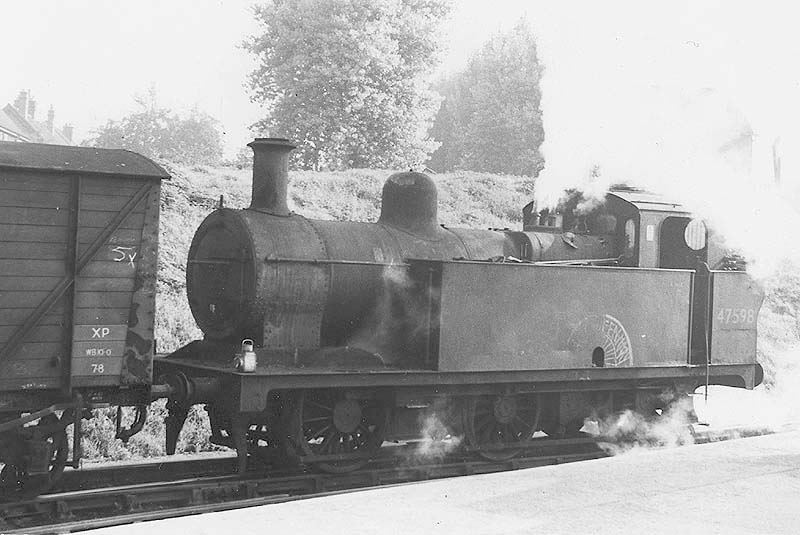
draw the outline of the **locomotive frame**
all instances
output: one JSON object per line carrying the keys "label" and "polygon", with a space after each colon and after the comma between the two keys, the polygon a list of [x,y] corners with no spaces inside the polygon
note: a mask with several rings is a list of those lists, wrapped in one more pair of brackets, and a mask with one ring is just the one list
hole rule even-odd
{"label": "locomotive frame", "polygon": [[[552,436],[575,434],[586,417],[632,408],[650,416],[707,382],[752,388],[761,381],[761,371],[754,359],[760,291],[746,274],[709,269],[724,264],[724,252],[679,205],[640,191],[624,189],[610,192],[600,210],[579,215],[575,198],[557,213],[526,207],[523,231],[452,229],[437,224],[435,184],[420,173],[397,173],[386,181],[378,223],[314,221],[289,212],[284,199],[288,181],[287,156],[293,147],[285,140],[262,139],[250,144],[254,151],[253,203],[245,210],[222,209],[210,215],[197,232],[190,253],[187,284],[192,310],[207,336],[156,362],[157,373],[173,386],[167,449],[172,452],[189,405],[205,402],[211,416],[213,441],[237,449],[240,470],[259,449],[331,471],[353,469],[374,454],[381,441],[410,437],[433,412],[453,434],[464,434],[470,448],[490,458],[515,455],[537,430]],[[258,367],[248,372],[231,371],[241,337],[256,339]],[[724,310],[734,311],[743,321],[726,324]],[[628,342],[615,350],[612,329]],[[522,425],[515,421],[522,413],[531,419]],[[660,240],[681,242],[660,248]]]}

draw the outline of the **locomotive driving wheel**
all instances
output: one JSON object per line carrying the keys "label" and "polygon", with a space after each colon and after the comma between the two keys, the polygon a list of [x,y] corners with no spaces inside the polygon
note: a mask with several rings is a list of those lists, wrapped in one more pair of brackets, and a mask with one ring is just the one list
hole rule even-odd
{"label": "locomotive driving wheel", "polygon": [[379,399],[354,399],[339,391],[302,391],[294,394],[287,406],[286,428],[288,453],[299,460],[312,456],[338,456],[333,460],[310,461],[316,468],[329,473],[344,473],[362,468],[369,461],[381,446],[389,418],[389,410],[386,403]]}
{"label": "locomotive driving wheel", "polygon": [[260,463],[268,464],[275,461],[281,453],[278,440],[276,438],[274,423],[251,423],[246,433],[247,447],[248,454],[250,458],[257,459]]}
{"label": "locomotive driving wheel", "polygon": [[516,456],[523,450],[522,446],[514,447],[530,440],[538,429],[541,412],[541,404],[535,396],[485,395],[472,397],[466,401],[463,410],[463,422],[466,442],[469,446],[477,448],[480,456],[491,461],[506,461]]}
{"label": "locomotive driving wheel", "polygon": [[[7,461],[0,472],[0,494],[7,496],[34,496],[47,491],[60,479],[67,461],[69,447],[64,424],[54,413],[41,418],[36,425],[24,429],[16,444],[17,455]],[[38,458],[40,466],[34,466],[30,458]],[[40,461],[47,459],[46,466]]]}

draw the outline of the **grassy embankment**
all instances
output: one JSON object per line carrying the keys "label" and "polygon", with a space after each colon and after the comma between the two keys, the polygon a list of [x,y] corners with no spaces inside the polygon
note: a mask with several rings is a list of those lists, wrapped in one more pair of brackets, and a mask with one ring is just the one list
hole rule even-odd
{"label": "grassy embankment", "polygon": [[[195,230],[205,216],[217,206],[221,194],[227,207],[241,208],[248,205],[250,197],[251,170],[247,169],[173,166],[167,165],[173,180],[163,183],[156,335],[160,352],[173,350],[202,335],[194,323],[186,301],[184,272],[188,249]],[[440,174],[434,177],[439,189],[439,222],[449,225],[480,228],[495,227],[519,228],[522,206],[531,199],[532,183],[528,178],[470,173]],[[373,170],[355,170],[333,173],[294,172],[291,177],[290,196],[292,208],[303,215],[318,219],[376,221],[380,208],[380,191],[389,171]],[[800,311],[800,278],[794,269],[787,268],[764,282],[766,298],[759,321],[759,360],[766,366],[768,382],[783,364],[780,360],[790,348],[797,347]],[[113,437],[113,420],[109,411],[99,411],[101,416],[87,423],[86,458],[91,459],[123,459],[164,454],[163,421],[165,411],[163,402],[153,405],[145,430],[131,439],[127,447]],[[208,440],[207,418],[204,411],[198,407],[191,412],[177,449],[188,452],[213,449]]]}

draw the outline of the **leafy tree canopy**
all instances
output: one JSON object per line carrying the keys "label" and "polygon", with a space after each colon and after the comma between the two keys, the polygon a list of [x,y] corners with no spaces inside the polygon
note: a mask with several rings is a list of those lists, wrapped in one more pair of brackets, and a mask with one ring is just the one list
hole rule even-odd
{"label": "leafy tree canopy", "polygon": [[428,165],[435,170],[447,171],[456,169],[535,176],[543,169],[544,161],[539,149],[544,139],[542,122],[540,80],[544,69],[538,60],[536,42],[526,22],[522,19],[512,30],[495,36],[473,56],[465,70],[443,81],[440,88],[444,99],[431,132],[435,140],[441,142],[441,146],[433,155]]}
{"label": "leafy tree canopy", "polygon": [[102,127],[96,131],[94,137],[89,139],[87,143],[92,146],[108,148],[122,148],[134,151],[149,157],[185,163],[215,164],[221,160],[223,147],[219,124],[215,119],[195,107],[186,114],[180,115],[158,105],[155,91],[151,88],[145,96],[138,95],[134,97],[138,110],[118,120],[110,120]]}
{"label": "leafy tree canopy", "polygon": [[428,80],[440,50],[439,27],[449,10],[448,0],[271,0],[255,8],[256,17],[263,27],[262,33],[245,42],[244,47],[257,56],[260,65],[249,77],[252,99],[265,105],[269,115],[254,126],[274,136],[287,137],[299,144],[294,164],[305,169],[405,166],[423,162],[436,147],[427,134],[438,104],[438,95],[430,90]]}

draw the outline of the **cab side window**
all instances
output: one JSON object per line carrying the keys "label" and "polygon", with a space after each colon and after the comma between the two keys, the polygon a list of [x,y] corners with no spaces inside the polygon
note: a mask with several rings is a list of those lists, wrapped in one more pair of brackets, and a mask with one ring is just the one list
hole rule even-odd
{"label": "cab side window", "polygon": [[634,266],[638,264],[636,247],[637,241],[637,232],[636,223],[633,218],[629,218],[625,222],[623,229],[622,246],[622,255],[623,265]]}

